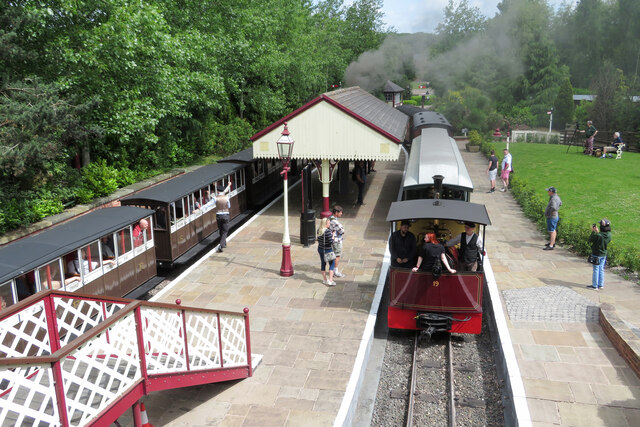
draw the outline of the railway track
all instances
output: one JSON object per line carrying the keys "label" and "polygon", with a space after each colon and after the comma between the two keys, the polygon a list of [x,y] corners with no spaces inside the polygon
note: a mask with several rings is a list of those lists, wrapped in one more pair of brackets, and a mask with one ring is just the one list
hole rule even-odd
{"label": "railway track", "polygon": [[389,330],[382,375],[380,379],[371,425],[442,426],[504,425],[501,384],[498,380],[493,357],[493,347],[485,324],[482,333],[478,335],[462,335],[436,334],[430,340],[421,342],[414,331]]}
{"label": "railway track", "polygon": [[[425,344],[421,344],[420,332],[416,331],[413,338],[413,350],[407,404],[406,417],[404,425],[408,427],[425,425],[426,422],[453,427],[457,425],[455,418],[456,413],[454,400],[455,396],[453,362],[453,355],[450,334],[443,335],[435,341],[429,341]],[[429,419],[425,419],[424,414],[433,414]],[[437,414],[437,421],[432,417]]]}

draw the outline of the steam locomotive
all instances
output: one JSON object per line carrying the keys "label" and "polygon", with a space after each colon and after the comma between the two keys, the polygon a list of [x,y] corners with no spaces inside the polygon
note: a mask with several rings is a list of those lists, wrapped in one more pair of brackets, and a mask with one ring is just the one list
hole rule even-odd
{"label": "steam locomotive", "polygon": [[440,275],[427,271],[414,271],[408,268],[390,266],[388,324],[390,328],[420,330],[427,336],[439,331],[476,334],[481,333],[482,309],[482,299],[484,280],[483,266],[485,227],[491,223],[484,205],[469,202],[473,185],[456,143],[452,137],[453,129],[444,116],[435,112],[416,112],[412,118],[412,143],[400,199],[392,204],[386,218],[391,224],[391,231],[398,229],[403,221],[410,221],[412,233],[416,234],[418,249],[422,244],[423,237],[428,233],[435,234],[439,242],[443,243],[464,232],[464,224],[473,225],[473,231],[482,237],[482,245],[477,255],[477,271],[460,271],[461,260],[455,247],[447,248],[447,260],[456,273],[451,275],[445,271]]}

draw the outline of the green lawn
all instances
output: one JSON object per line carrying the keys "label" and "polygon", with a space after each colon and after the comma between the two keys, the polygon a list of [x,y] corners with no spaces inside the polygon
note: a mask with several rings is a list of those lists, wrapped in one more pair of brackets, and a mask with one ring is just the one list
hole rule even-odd
{"label": "green lawn", "polygon": [[[516,176],[520,176],[528,181],[544,200],[549,200],[545,189],[555,185],[563,202],[560,212],[561,218],[583,221],[587,227],[605,216],[611,221],[613,238],[617,246],[640,247],[640,153],[632,153],[624,152],[621,160],[596,158],[582,154],[582,148],[570,147],[559,145],[512,143],[509,148],[513,156],[513,165]],[[505,143],[496,143],[497,152],[501,158]]]}

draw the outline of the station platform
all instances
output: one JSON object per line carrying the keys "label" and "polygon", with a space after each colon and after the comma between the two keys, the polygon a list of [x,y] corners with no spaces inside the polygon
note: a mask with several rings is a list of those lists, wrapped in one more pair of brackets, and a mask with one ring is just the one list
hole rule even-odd
{"label": "station platform", "polygon": [[[474,183],[473,202],[485,204],[493,225],[487,228],[486,243],[491,266],[497,284],[524,391],[532,426],[640,426],[640,380],[614,347],[615,340],[630,353],[640,354],[640,349],[637,331],[640,324],[640,287],[606,269],[604,289],[595,291],[586,287],[591,284],[592,267],[585,259],[560,246],[552,251],[543,251],[547,239],[523,213],[510,192],[487,193],[490,187],[486,171],[488,160],[480,153],[468,153],[462,143],[458,142],[462,155]],[[556,186],[562,198],[562,183],[550,181],[549,186]],[[517,150],[513,160],[517,165]],[[499,177],[497,188],[501,188]]]}
{"label": "station platform", "polygon": [[[144,402],[151,423],[156,426],[186,426],[209,425],[232,426],[332,426],[338,416],[357,358],[369,341],[363,337],[366,326],[373,324],[370,312],[378,288],[389,231],[386,215],[391,202],[397,198],[404,166],[404,155],[397,163],[376,163],[377,172],[368,175],[363,206],[353,206],[357,195],[353,184],[349,194],[339,195],[337,182],[331,185],[331,205],[340,204],[345,210],[341,220],[346,231],[340,270],[345,274],[345,278],[335,278],[337,285],[333,287],[323,286],[317,245],[302,247],[299,236],[301,194],[299,185],[289,189],[289,221],[294,276],[287,278],[279,276],[282,255],[283,207],[281,199],[231,235],[224,253],[212,252],[152,299],[159,302],[181,300],[183,305],[231,310],[249,308],[252,353],[264,356],[251,377],[241,381],[192,387],[151,394]],[[318,180],[314,175],[314,208],[320,213],[321,192]],[[122,426],[132,425],[130,413],[126,413],[118,420]]]}
{"label": "station platform", "polygon": [[[368,331],[378,299],[389,227],[385,220],[389,205],[397,196],[405,158],[395,163],[376,163],[377,172],[368,176],[364,206],[354,207],[355,191],[339,196],[335,182],[331,190],[331,202],[341,204],[345,210],[342,221],[347,231],[341,269],[346,275],[332,288],[322,284],[316,245],[304,249],[299,240],[300,189],[290,188],[289,207],[294,277],[280,278],[283,203],[281,199],[235,233],[223,253],[211,252],[153,299],[160,302],[173,302],[179,298],[183,304],[205,308],[238,310],[249,306],[252,352],[264,356],[251,378],[229,383],[198,386],[151,394],[145,401],[150,422],[157,426],[340,426],[345,419],[343,398],[354,390],[354,369],[371,339]],[[547,238],[524,215],[509,192],[487,194],[486,158],[480,153],[467,153],[461,141],[459,146],[475,187],[471,201],[485,204],[492,221],[486,236],[489,264],[506,321],[507,341],[515,360],[516,372],[510,372],[521,385],[513,398],[524,402],[526,417],[519,419],[520,426],[640,426],[640,379],[618,353],[602,326],[615,331],[626,345],[638,352],[638,326],[640,322],[640,301],[636,285],[607,270],[605,290],[594,291],[586,288],[591,282],[591,267],[586,261],[560,246],[553,251],[542,251]],[[315,209],[320,207],[319,187],[315,178]],[[132,425],[130,413],[119,419],[121,426]],[[352,419],[355,425],[366,425],[366,421]],[[548,183],[561,188],[561,183]]]}

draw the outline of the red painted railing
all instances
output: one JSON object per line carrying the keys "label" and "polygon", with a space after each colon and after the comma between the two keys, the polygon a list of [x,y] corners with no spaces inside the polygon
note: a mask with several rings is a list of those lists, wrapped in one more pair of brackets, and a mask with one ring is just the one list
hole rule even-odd
{"label": "red painted railing", "polygon": [[252,375],[248,309],[241,312],[216,311],[182,306],[85,295],[50,290],[42,292],[0,312],[0,425],[45,424],[66,426],[110,424],[143,396],[153,391],[245,378]]}

